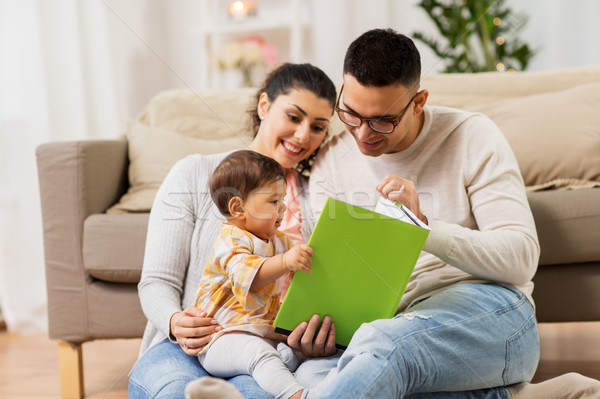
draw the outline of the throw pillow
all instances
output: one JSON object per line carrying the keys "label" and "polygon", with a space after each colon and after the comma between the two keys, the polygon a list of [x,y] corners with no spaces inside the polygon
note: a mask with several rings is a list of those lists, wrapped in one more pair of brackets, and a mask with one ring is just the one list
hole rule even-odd
{"label": "throw pillow", "polygon": [[545,183],[555,179],[576,179],[592,181],[600,181],[600,110],[600,83],[592,83],[579,86],[566,90],[517,98],[476,106],[470,106],[468,110],[481,112],[487,115],[499,126],[513,149],[526,185],[531,186]]}
{"label": "throw pillow", "polygon": [[[255,89],[193,92],[188,90],[174,90],[162,92],[155,96],[136,120],[131,123],[126,134],[130,164],[128,170],[130,187],[118,203],[109,209],[107,213],[148,212],[152,205],[156,192],[172,166],[179,160],[190,154],[211,154],[247,147],[253,138],[248,125],[247,111],[253,100]],[[328,139],[344,130],[344,126],[335,113],[330,124]]]}

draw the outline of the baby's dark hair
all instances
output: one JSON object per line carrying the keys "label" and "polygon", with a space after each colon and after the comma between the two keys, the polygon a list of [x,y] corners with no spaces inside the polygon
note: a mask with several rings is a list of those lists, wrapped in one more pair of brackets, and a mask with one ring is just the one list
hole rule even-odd
{"label": "baby's dark hair", "polygon": [[279,163],[273,159],[251,150],[240,150],[232,153],[223,159],[214,171],[209,184],[211,197],[222,215],[227,217],[231,216],[229,209],[229,203],[232,198],[237,196],[244,200],[248,198],[249,194],[254,190],[265,185],[285,178],[285,172]]}

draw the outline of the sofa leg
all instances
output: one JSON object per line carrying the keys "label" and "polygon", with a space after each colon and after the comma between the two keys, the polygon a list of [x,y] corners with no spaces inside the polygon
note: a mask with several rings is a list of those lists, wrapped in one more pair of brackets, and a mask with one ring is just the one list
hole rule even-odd
{"label": "sofa leg", "polygon": [[61,397],[64,399],[82,398],[84,395],[83,368],[82,355],[82,344],[71,344],[65,341],[59,341],[58,344],[60,381],[61,389]]}

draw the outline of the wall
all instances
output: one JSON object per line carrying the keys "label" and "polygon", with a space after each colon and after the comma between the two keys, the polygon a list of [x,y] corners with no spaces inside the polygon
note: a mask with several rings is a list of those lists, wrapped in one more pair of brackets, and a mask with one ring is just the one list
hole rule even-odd
{"label": "wall", "polygon": [[[45,297],[40,215],[34,156],[34,148],[43,141],[117,138],[155,93],[168,88],[199,88],[199,68],[203,62],[197,37],[193,33],[202,19],[199,0],[106,0],[100,1],[46,0],[0,0],[0,184],[0,227],[0,302],[10,328],[28,332],[45,327]],[[416,5],[419,0],[305,0],[310,16],[304,35],[304,60],[318,65],[336,82],[340,82],[344,51],[352,40],[367,29],[390,26],[406,34],[418,29],[435,35],[433,24]],[[522,37],[538,50],[529,70],[540,70],[600,64],[600,49],[597,44],[600,28],[595,19],[600,13],[600,2],[593,0],[531,0],[527,1],[507,0],[517,10],[522,10],[530,16],[530,22]],[[417,42],[421,52],[424,73],[438,71],[443,67],[429,49]]]}

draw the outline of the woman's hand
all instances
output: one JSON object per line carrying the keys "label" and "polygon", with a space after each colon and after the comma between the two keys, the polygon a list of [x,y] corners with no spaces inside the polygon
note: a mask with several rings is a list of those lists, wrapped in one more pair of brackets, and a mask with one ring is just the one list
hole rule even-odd
{"label": "woman's hand", "polygon": [[293,348],[301,351],[305,356],[314,358],[319,357],[324,357],[333,355],[336,351],[335,342],[335,325],[329,316],[325,316],[320,329],[315,338],[320,319],[319,315],[315,314],[308,323],[304,322],[294,329],[294,331],[288,336],[287,341],[288,345]]}
{"label": "woman's hand", "polygon": [[398,201],[413,212],[420,220],[426,224],[428,224],[428,218],[421,212],[419,198],[414,183],[411,181],[392,174],[387,174],[381,183],[376,186],[376,190],[385,198],[391,201]]}
{"label": "woman's hand", "polygon": [[221,329],[216,320],[205,316],[208,314],[195,306],[191,306],[181,312],[174,313],[170,321],[170,327],[171,333],[175,338],[185,353],[191,356],[197,356],[204,346],[210,342],[213,334]]}

